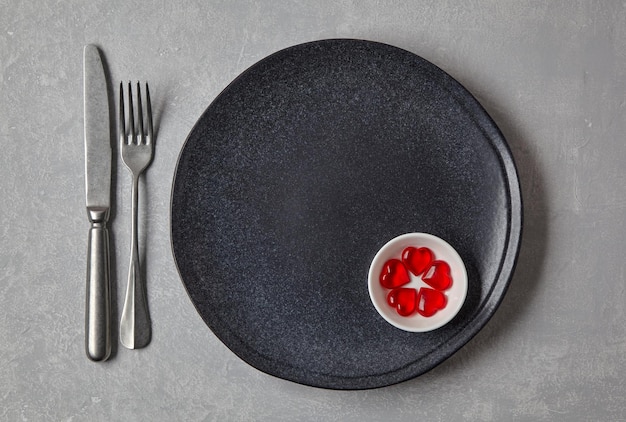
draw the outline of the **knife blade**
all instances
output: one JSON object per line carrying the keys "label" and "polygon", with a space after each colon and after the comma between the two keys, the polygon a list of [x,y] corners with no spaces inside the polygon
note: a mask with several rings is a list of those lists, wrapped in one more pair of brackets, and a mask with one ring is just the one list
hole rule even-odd
{"label": "knife blade", "polygon": [[89,232],[87,264],[86,311],[85,330],[85,347],[88,358],[94,361],[105,361],[110,356],[111,348],[110,322],[111,318],[109,237],[107,226],[110,208],[111,169],[112,163],[111,140],[109,126],[109,106],[107,84],[101,57],[97,47],[93,45],[85,45],[83,59],[84,83],[84,128],[86,207],[91,226]]}

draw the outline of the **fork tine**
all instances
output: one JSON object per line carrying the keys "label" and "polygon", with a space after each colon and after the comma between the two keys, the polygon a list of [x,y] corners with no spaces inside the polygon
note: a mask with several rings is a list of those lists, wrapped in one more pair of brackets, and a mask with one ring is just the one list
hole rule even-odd
{"label": "fork tine", "polygon": [[136,142],[136,133],[134,121],[134,111],[132,95],[132,89],[130,81],[128,83],[128,103],[129,109],[128,113],[129,139],[128,144],[132,144]]}
{"label": "fork tine", "polygon": [[146,101],[147,115],[148,133],[147,140],[146,144],[151,144],[153,140],[153,125],[152,116],[151,103],[148,85],[147,81],[146,84]]}
{"label": "fork tine", "polygon": [[145,143],[145,137],[143,119],[142,99],[141,94],[140,84],[138,81],[136,85],[137,86],[137,90],[136,94],[138,111],[137,112],[138,125],[137,132],[137,144],[139,145]]}
{"label": "fork tine", "polygon": [[126,143],[126,135],[125,120],[124,99],[123,82],[120,82],[119,97],[120,97],[119,108],[118,136],[121,144]]}

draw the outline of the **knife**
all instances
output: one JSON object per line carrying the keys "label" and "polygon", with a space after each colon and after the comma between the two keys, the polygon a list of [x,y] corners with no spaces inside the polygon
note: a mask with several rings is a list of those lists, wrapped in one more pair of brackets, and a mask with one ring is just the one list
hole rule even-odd
{"label": "knife", "polygon": [[109,217],[112,157],[110,131],[108,92],[102,61],[97,46],[87,44],[84,48],[84,122],[86,207],[91,227],[89,231],[87,266],[85,345],[88,358],[94,361],[105,361],[110,356],[111,348],[110,320],[111,308],[109,240],[108,230],[106,226]]}

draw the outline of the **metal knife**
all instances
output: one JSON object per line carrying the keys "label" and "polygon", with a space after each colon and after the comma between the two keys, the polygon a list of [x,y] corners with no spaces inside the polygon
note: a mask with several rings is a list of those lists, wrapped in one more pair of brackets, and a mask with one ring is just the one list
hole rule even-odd
{"label": "metal knife", "polygon": [[105,361],[111,355],[111,305],[109,239],[107,224],[110,208],[111,169],[112,163],[111,140],[109,126],[109,106],[107,85],[101,58],[97,46],[87,44],[84,48],[84,119],[86,206],[91,227],[89,231],[87,272],[85,345],[87,356],[94,361]]}

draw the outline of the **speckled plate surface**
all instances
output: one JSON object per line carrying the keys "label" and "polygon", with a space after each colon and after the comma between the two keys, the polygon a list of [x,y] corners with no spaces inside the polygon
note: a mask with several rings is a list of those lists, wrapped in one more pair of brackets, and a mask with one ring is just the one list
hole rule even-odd
{"label": "speckled plate surface", "polygon": [[[215,335],[243,360],[266,373],[303,384],[334,389],[361,389],[385,386],[418,376],[444,361],[474,336],[493,315],[508,287],[520,245],[522,210],[519,184],[512,156],[499,130],[481,106],[458,82],[429,62],[409,52],[385,44],[356,40],[326,40],[289,47],[258,62],[233,81],[210,105],[191,131],[180,155],[173,186],[171,210],[172,248],[180,276],[196,309]],[[459,314],[449,324],[429,333],[407,333],[385,322],[369,300],[367,282],[368,268],[378,249],[395,236],[410,232],[427,232],[443,238],[458,251],[465,263],[469,279],[468,296]]]}

